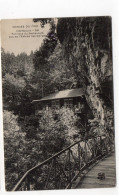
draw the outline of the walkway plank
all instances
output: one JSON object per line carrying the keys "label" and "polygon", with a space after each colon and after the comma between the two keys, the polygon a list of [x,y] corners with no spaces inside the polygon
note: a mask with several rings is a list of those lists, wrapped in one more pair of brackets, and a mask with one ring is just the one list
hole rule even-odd
{"label": "walkway plank", "polygon": [[[80,182],[77,186],[77,188],[99,188],[110,187],[114,187],[116,184],[116,170],[115,161],[115,157],[114,153],[110,156],[109,156],[101,161],[90,170]],[[105,179],[101,180],[96,177],[98,177],[98,173],[99,173],[101,172],[105,173]]]}

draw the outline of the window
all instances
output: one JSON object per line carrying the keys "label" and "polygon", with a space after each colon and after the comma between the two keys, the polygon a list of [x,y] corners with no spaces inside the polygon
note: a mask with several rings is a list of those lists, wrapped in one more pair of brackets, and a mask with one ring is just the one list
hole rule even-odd
{"label": "window", "polygon": [[64,99],[64,106],[69,108],[73,108],[73,99]]}
{"label": "window", "polygon": [[59,109],[60,108],[60,104],[59,100],[53,100],[52,103],[52,109]]}

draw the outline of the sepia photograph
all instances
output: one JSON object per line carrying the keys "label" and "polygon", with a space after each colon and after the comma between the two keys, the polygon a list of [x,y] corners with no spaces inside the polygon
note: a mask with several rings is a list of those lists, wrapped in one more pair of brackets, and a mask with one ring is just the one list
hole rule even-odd
{"label": "sepia photograph", "polygon": [[25,191],[71,189],[105,188],[116,187],[115,144],[114,111],[113,73],[112,46],[112,18],[109,16],[94,16],[92,17],[71,17],[49,18],[13,19],[5,19],[1,20],[1,56],[2,78],[3,125],[4,149],[5,183],[6,191]]}

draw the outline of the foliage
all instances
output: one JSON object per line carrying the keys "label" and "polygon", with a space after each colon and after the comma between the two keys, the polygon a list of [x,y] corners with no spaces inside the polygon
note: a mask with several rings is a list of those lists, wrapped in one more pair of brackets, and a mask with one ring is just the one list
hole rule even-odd
{"label": "foliage", "polygon": [[76,139],[78,137],[79,139],[80,133],[80,128],[77,127],[77,121],[79,120],[77,115],[75,115],[73,110],[69,108],[62,107],[59,112],[59,117],[61,128],[63,128],[63,130],[65,133],[67,143],[69,144],[73,143]]}
{"label": "foliage", "polygon": [[[6,178],[6,187],[9,191],[15,185],[18,179],[22,176],[25,171],[39,163],[47,158],[53,154],[59,151],[69,144],[70,144],[75,140],[78,130],[75,123],[77,119],[73,112],[67,108],[62,108],[60,111],[58,120],[54,119],[54,115],[51,111],[45,112],[41,119],[35,116],[34,115],[34,110],[31,103],[33,99],[41,97],[42,92],[42,80],[44,89],[43,88],[44,93],[50,93],[56,89],[63,89],[68,88],[75,82],[75,78],[74,73],[67,65],[63,60],[62,56],[61,47],[58,43],[53,53],[46,58],[46,62],[42,68],[38,70],[34,70],[33,63],[33,53],[29,56],[24,53],[16,56],[14,54],[6,53],[3,49],[2,54],[3,80],[3,88],[4,114],[4,124],[5,146],[5,156]],[[34,56],[37,61],[37,57],[35,54]],[[45,52],[46,48],[41,51]],[[66,114],[68,111],[68,115]]]}
{"label": "foliage", "polygon": [[28,57],[28,55],[24,53],[22,53],[16,56],[13,54],[7,53],[2,49],[1,57],[2,59],[2,66],[3,86],[3,99],[4,105],[3,103],[4,108],[10,111],[12,111],[16,114],[19,114],[23,116],[31,114],[33,111],[32,107],[31,106],[31,102],[35,95],[36,87],[35,83],[34,86],[31,81],[32,81],[32,76],[34,73],[34,69],[32,60],[33,56],[33,55],[32,51],[31,53]]}
{"label": "foliage", "polygon": [[57,117],[56,118],[56,114],[54,114],[52,110],[45,111],[43,115],[39,121],[39,131],[37,135],[38,139],[41,139],[42,145],[42,150],[45,157],[47,156],[51,156],[51,154],[55,153],[61,150],[65,147],[73,143],[78,138],[79,138],[80,131],[78,127],[76,126],[78,118],[71,109],[63,107],[59,110],[59,113]]}
{"label": "foliage", "polygon": [[23,174],[30,168],[34,166],[65,147],[73,142],[80,137],[80,126],[78,122],[79,121],[78,117],[74,114],[72,110],[67,108],[61,108],[59,112],[59,116],[56,120],[52,111],[45,112],[41,118],[34,116],[34,109],[31,103],[33,100],[42,97],[42,96],[53,92],[57,89],[59,90],[80,86],[77,82],[77,78],[75,72],[70,63],[68,65],[63,58],[62,52],[62,48],[60,44],[57,39],[54,22],[48,19],[40,21],[44,26],[46,22],[50,22],[51,27],[50,31],[44,41],[42,45],[38,51],[33,52],[29,55],[22,53],[16,56],[13,53],[5,52],[3,48],[1,55],[2,61],[3,92],[4,112],[4,125],[5,147],[5,156],[6,178],[6,186],[9,191]]}
{"label": "foliage", "polygon": [[39,70],[45,70],[46,67],[47,69],[47,58],[51,55],[55,48],[57,44],[57,37],[54,29],[51,29],[49,33],[48,33],[46,38],[45,38],[43,42],[42,47],[40,47],[40,49],[34,53],[34,56],[33,61],[35,69],[37,70],[41,69]]}
{"label": "foliage", "polygon": [[65,133],[61,127],[60,126],[60,122],[57,120],[55,120],[53,114],[51,110],[47,111],[45,111],[43,115],[39,121],[39,131],[37,135],[38,139],[42,140],[41,141],[42,148],[43,154],[45,157],[45,158],[52,155],[53,154],[59,151],[63,148],[66,139],[65,134]]}
{"label": "foliage", "polygon": [[71,64],[67,64],[62,56],[62,48],[60,43],[58,42],[56,47],[53,53],[48,59],[48,63],[50,67],[49,76],[49,81],[50,79],[49,86],[50,84],[49,88],[52,88],[52,91],[56,89],[58,90],[62,90],[71,88],[73,84],[74,85],[77,86],[77,79],[74,70],[70,65]]}
{"label": "foliage", "polygon": [[[34,126],[33,120],[32,113],[34,113],[34,109],[31,103],[33,99],[35,99],[37,88],[36,90],[36,85],[32,83],[33,76],[34,72],[33,61],[32,63],[33,56],[33,52],[29,55],[22,53],[16,56],[13,54],[7,53],[2,49],[1,57],[2,59],[2,65],[3,87],[3,101],[4,117],[3,121],[4,123],[5,157],[5,163],[6,185],[6,189],[11,190],[21,176],[30,168],[35,165],[39,162],[40,146],[39,142],[35,140],[35,135],[33,137],[33,132],[35,133],[36,129],[36,121]],[[29,121],[32,119],[31,124]]]}
{"label": "foliage", "polygon": [[[81,17],[77,18],[61,18],[58,20],[57,29],[57,34],[58,38],[62,44],[66,41],[67,43],[67,50],[68,48],[70,53],[71,52],[73,45],[73,38],[75,35],[75,39],[79,34],[80,36],[81,42],[85,42],[86,40],[85,36],[90,36],[90,39],[93,34],[93,36],[95,44],[94,46],[92,41],[91,47],[98,47],[101,49],[107,49],[108,51],[109,47],[111,49],[110,45],[111,43],[111,39],[108,38],[111,37],[111,18],[109,17],[82,17],[84,18]],[[69,42],[69,43],[67,42],[68,40]],[[85,48],[85,45],[84,46]]]}
{"label": "foliage", "polygon": [[[5,156],[5,160],[6,184],[6,188],[9,189],[16,181],[19,177],[19,173],[21,173],[21,168],[25,166],[23,166],[25,162],[24,159],[24,152],[26,147],[25,140],[25,133],[23,133],[19,126],[17,121],[18,117],[11,112],[7,111],[4,111],[3,115],[4,129],[4,148]],[[24,169],[24,167],[22,170],[23,173]]]}
{"label": "foliage", "polygon": [[[37,92],[38,98],[42,97],[42,90],[44,96],[49,94],[55,92],[55,90],[61,90],[68,89],[72,87],[77,87],[81,85],[77,83],[77,78],[75,74],[74,70],[70,65],[65,62],[62,56],[62,50],[61,46],[59,42],[57,42],[57,44],[52,54],[48,57],[46,62],[38,69],[40,70],[35,71],[35,73],[33,76],[32,83],[37,83]],[[37,61],[37,56],[35,56],[35,57]]]}
{"label": "foliage", "polygon": [[36,22],[40,22],[42,29],[46,24],[50,24],[50,30],[55,30],[56,26],[55,23],[55,19],[53,18],[34,18],[33,21]]}
{"label": "foliage", "polygon": [[4,77],[3,82],[3,86],[4,106],[11,110],[15,110],[16,113],[17,111],[17,110],[20,104],[22,92],[26,84],[24,80],[25,79],[19,78],[16,79],[12,73],[12,75],[7,73]]}
{"label": "foliage", "polygon": [[[7,190],[11,190],[12,188],[23,174],[29,169],[44,160],[43,155],[43,151],[42,153],[40,139],[37,139],[36,135],[33,134],[37,132],[36,131],[34,132],[35,127],[37,124],[35,123],[34,127],[32,122],[37,120],[36,119],[32,119],[31,124],[29,122],[28,126],[27,126],[27,122],[31,120],[31,117],[27,117],[26,121],[22,122],[22,124],[18,123],[19,119],[17,115],[14,115],[12,112],[4,110],[4,114],[3,118],[4,126],[4,142],[5,162],[5,168],[6,184],[6,188]],[[26,130],[25,127],[27,127],[27,128]],[[29,129],[30,126],[31,129]],[[31,136],[32,133],[32,138]]]}

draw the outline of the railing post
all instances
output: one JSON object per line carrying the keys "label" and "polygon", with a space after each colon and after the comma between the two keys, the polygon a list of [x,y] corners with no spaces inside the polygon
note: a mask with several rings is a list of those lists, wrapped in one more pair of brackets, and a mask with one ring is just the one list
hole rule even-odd
{"label": "railing post", "polygon": [[94,144],[93,148],[94,152],[94,159],[96,156],[96,142],[95,138],[93,138]]}
{"label": "railing post", "polygon": [[71,168],[70,155],[70,147],[69,149],[69,183],[70,183],[69,187],[71,190]]}
{"label": "railing post", "polygon": [[[45,185],[43,184],[46,190],[48,183],[52,182],[50,188],[54,188],[56,189],[60,187],[58,186],[64,187],[62,188],[66,187],[71,189],[73,181],[74,181],[75,174],[80,174],[76,172],[81,170],[82,166],[84,166],[83,171],[86,166],[84,165],[87,165],[95,160],[97,155],[97,151],[100,144],[100,148],[102,151],[102,155],[103,153],[103,149],[104,145],[106,150],[107,142],[109,146],[109,142],[108,140],[105,144],[103,143],[107,140],[103,140],[101,136],[89,138],[89,141],[85,135],[85,138],[78,141],[66,148],[56,154],[43,162],[27,171],[25,174],[14,188],[13,191],[17,190],[22,189],[27,191],[36,189],[40,187],[40,181],[41,183],[41,188],[43,188],[42,185],[42,179],[41,181],[38,175],[39,175],[39,169],[43,168],[44,165],[48,164],[47,166],[51,165],[50,170],[48,167],[48,175],[45,170],[44,168],[43,170],[45,174],[44,176],[42,173],[41,178],[43,175],[43,181],[45,178],[46,183]],[[76,145],[76,148],[78,143],[78,167],[77,164],[77,159],[75,159],[73,154],[72,151],[72,147]],[[90,159],[90,155],[89,152],[92,151],[93,157],[95,159]],[[63,177],[64,178],[66,179],[62,181],[59,185],[59,179]],[[66,156],[66,166],[64,165],[63,167],[64,160],[64,156]],[[90,138],[93,144],[93,145],[90,151]],[[59,155],[62,155],[63,153],[63,158]],[[76,156],[77,158],[77,154],[76,152]],[[64,182],[66,180],[65,184]]]}
{"label": "railing post", "polygon": [[25,187],[26,189],[24,190],[29,191],[30,191],[30,182],[28,176],[26,178],[26,182]]}
{"label": "railing post", "polygon": [[79,171],[81,167],[81,160],[80,156],[81,154],[80,143],[78,143],[78,154],[79,166]]}
{"label": "railing post", "polygon": [[86,138],[84,142],[85,142],[85,162],[87,165],[87,153],[86,142]]}
{"label": "railing post", "polygon": [[54,169],[55,181],[55,189],[57,189],[57,185],[56,176],[56,158],[54,158]]}
{"label": "railing post", "polygon": [[102,139],[100,135],[100,145],[101,155],[103,155],[103,150]]}

